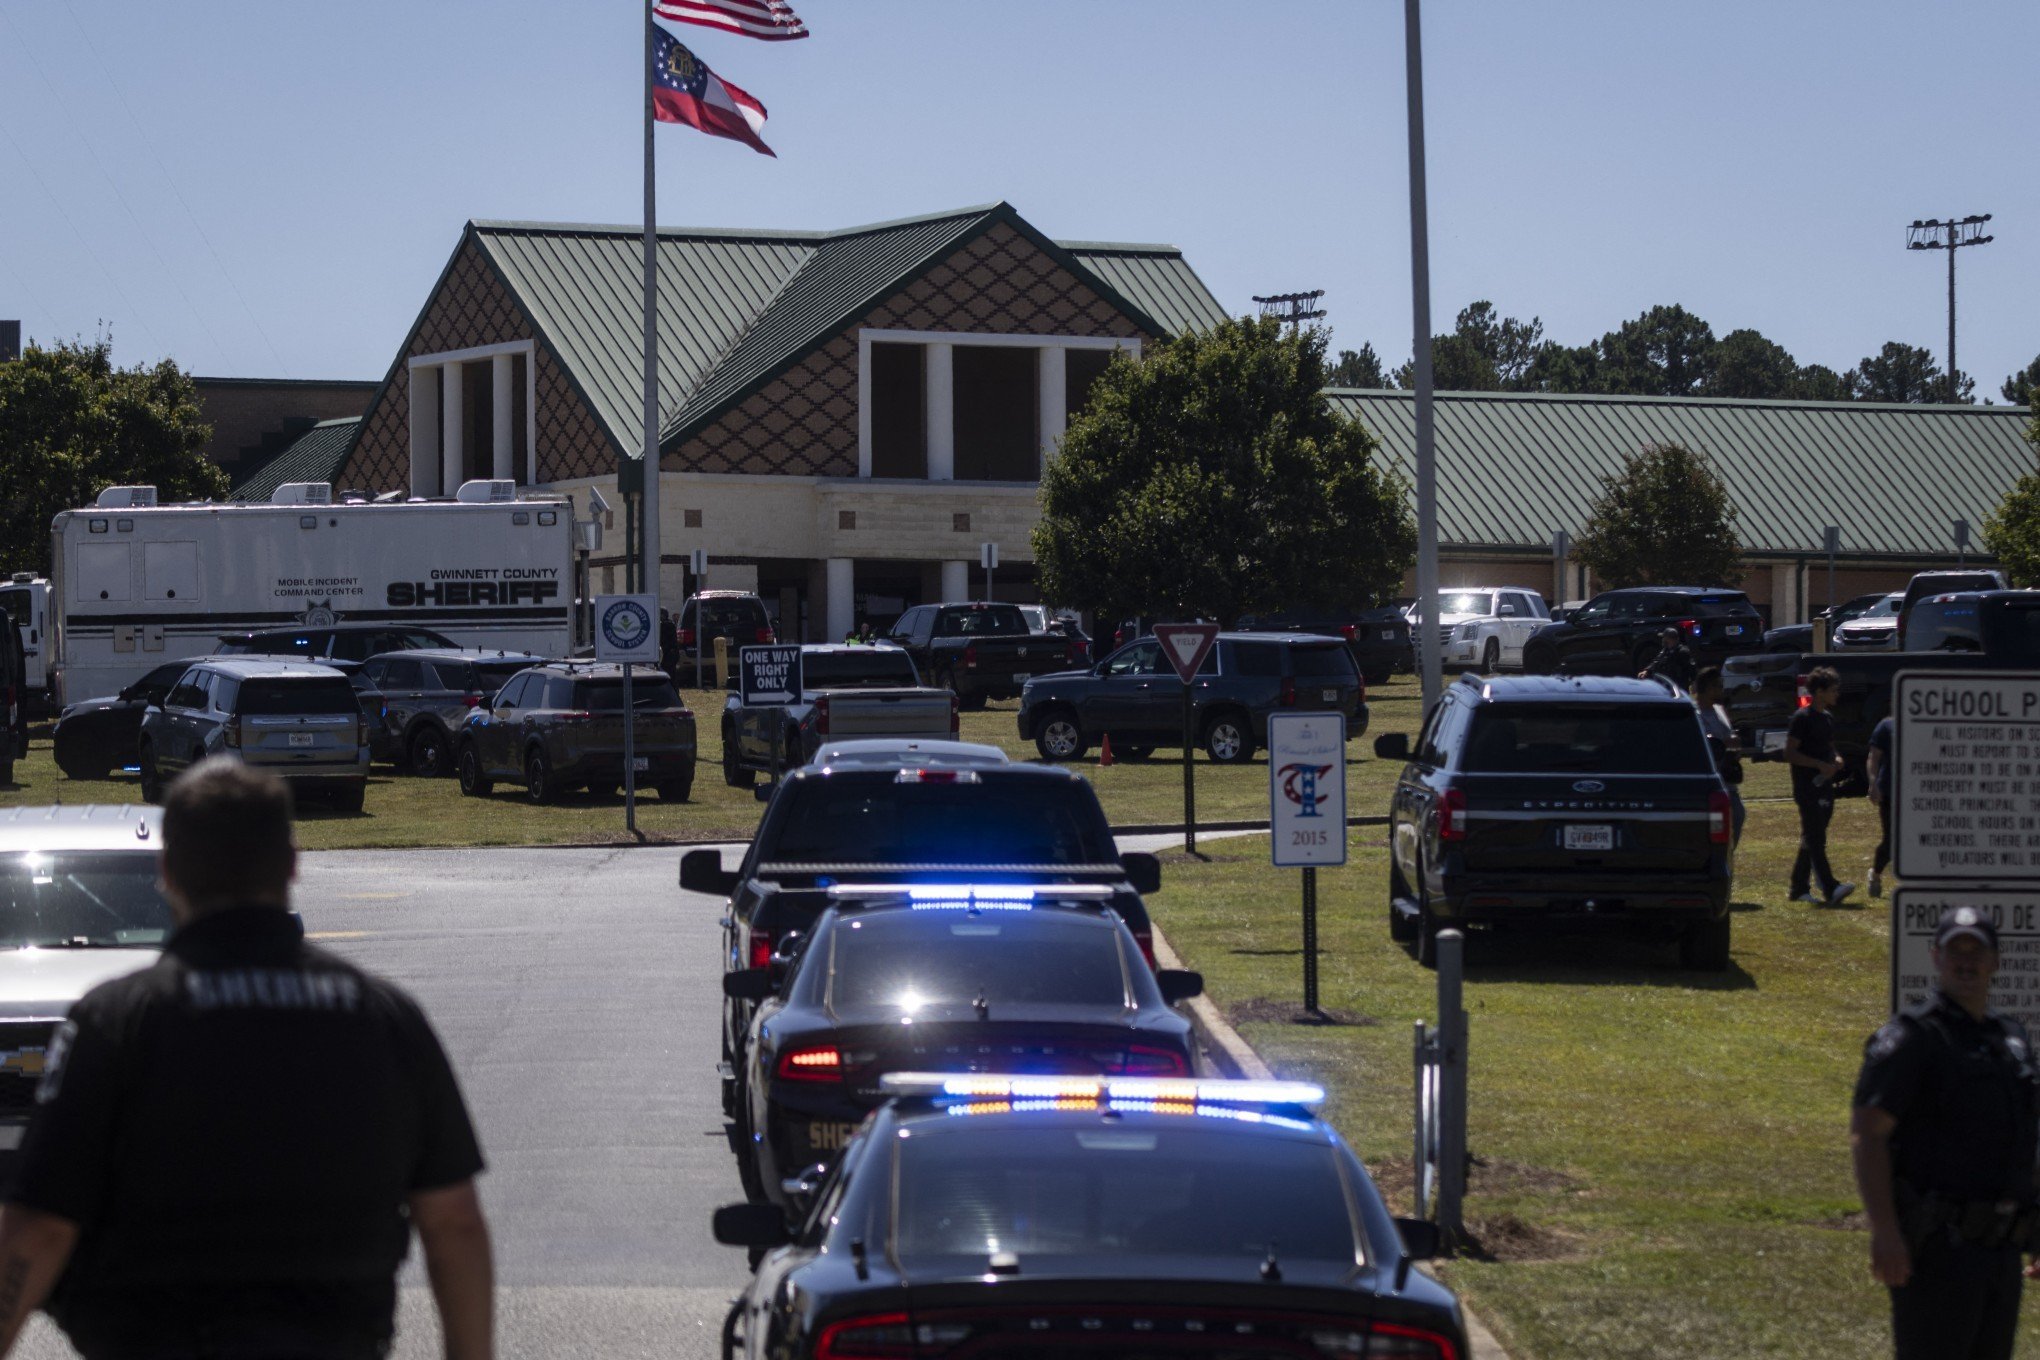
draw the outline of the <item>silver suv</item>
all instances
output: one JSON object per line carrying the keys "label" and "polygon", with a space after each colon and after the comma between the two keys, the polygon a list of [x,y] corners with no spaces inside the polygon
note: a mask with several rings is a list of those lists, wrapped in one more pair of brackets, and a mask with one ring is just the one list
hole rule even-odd
{"label": "silver suv", "polygon": [[299,792],[327,795],[340,811],[361,811],[370,759],[367,724],[352,686],[341,671],[317,664],[218,656],[195,662],[162,699],[145,710],[137,744],[142,794],[150,802],[160,801],[166,779],[209,756],[226,755],[284,777]]}
{"label": "silver suv", "polygon": [[0,812],[0,1166],[13,1157],[27,1122],[53,1031],[78,999],[97,984],[151,965],[172,930],[172,915],[157,886],[161,812],[148,807],[76,805],[9,808]]}

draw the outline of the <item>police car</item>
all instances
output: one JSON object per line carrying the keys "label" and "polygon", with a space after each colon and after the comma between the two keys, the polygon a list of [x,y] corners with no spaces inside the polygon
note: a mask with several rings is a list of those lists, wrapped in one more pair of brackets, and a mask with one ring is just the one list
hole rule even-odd
{"label": "police car", "polygon": [[156,885],[162,812],[154,807],[81,805],[0,810],[0,1158],[18,1149],[31,1110],[52,1035],[74,1003],[97,984],[153,965],[173,927],[170,909]]}
{"label": "police car", "polygon": [[1358,1158],[1317,1115],[1322,1089],[1288,1082],[890,1073],[881,1083],[892,1099],[867,1118],[831,1174],[792,1186],[801,1215],[792,1229],[775,1204],[728,1205],[714,1215],[717,1240],[766,1253],[725,1323],[724,1354],[758,1357],[1104,1355],[1462,1360],[1468,1353],[1462,1314],[1449,1290],[1411,1267],[1437,1248],[1432,1225],[1392,1218]]}

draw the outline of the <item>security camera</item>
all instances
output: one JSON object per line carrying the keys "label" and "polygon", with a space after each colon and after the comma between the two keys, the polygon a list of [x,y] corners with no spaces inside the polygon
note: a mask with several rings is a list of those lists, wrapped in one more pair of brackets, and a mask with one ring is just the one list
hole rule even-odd
{"label": "security camera", "polygon": [[612,509],[610,505],[597,487],[591,485],[588,489],[592,514],[607,514]]}

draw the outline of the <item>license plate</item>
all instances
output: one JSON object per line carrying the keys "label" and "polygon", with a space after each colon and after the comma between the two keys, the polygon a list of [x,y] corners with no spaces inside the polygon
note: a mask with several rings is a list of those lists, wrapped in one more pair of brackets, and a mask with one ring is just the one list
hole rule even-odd
{"label": "license plate", "polygon": [[1321,692],[1323,701],[1329,703],[1337,702],[1338,698],[1338,691],[1334,689],[1326,689]]}
{"label": "license plate", "polygon": [[1012,679],[1017,682],[1024,683],[1031,680],[1033,677],[1032,673],[1015,673]]}
{"label": "license plate", "polygon": [[1725,628],[1725,633],[1729,636],[1740,636],[1744,630],[1742,625],[1730,625]]}
{"label": "license plate", "polygon": [[1568,851],[1611,851],[1615,848],[1614,827],[1607,825],[1566,825],[1563,831],[1563,847]]}
{"label": "license plate", "polygon": [[288,734],[288,746],[293,747],[310,747],[314,745],[315,739],[314,734],[308,733],[294,733]]}
{"label": "license plate", "polygon": [[855,1131],[856,1125],[846,1122],[824,1121],[811,1121],[807,1126],[807,1137],[810,1148],[816,1150],[839,1151],[845,1146]]}
{"label": "license plate", "polygon": [[632,768],[634,772],[647,772],[649,768],[649,757],[634,757],[632,761]]}
{"label": "license plate", "polygon": [[0,1150],[14,1150],[20,1147],[26,1127],[24,1123],[10,1123],[0,1126]]}
{"label": "license plate", "polygon": [[1391,628],[1385,628],[1380,631],[1381,639],[1387,641],[1394,641],[1397,635],[1395,630]]}
{"label": "license plate", "polygon": [[1784,751],[1788,733],[1784,730],[1776,729],[1759,729],[1756,734],[1756,747],[1759,752],[1765,754],[1775,754]]}

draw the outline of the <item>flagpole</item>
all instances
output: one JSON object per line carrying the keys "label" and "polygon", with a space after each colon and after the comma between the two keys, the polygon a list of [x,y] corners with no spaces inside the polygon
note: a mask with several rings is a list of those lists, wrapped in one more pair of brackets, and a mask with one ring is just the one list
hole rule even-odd
{"label": "flagpole", "polygon": [[651,0],[639,0],[644,7],[645,51],[642,66],[644,81],[643,328],[643,455],[641,544],[642,548],[641,591],[659,595],[661,547],[661,512],[657,391],[656,260],[653,65],[655,50],[655,30]]}

